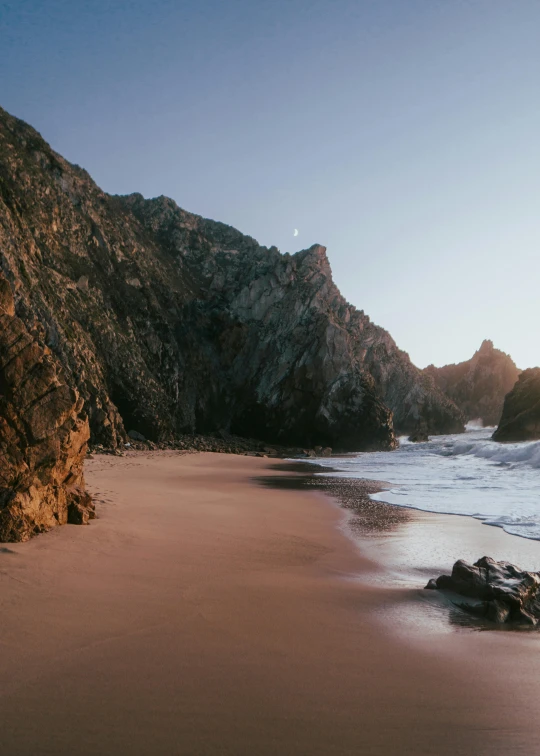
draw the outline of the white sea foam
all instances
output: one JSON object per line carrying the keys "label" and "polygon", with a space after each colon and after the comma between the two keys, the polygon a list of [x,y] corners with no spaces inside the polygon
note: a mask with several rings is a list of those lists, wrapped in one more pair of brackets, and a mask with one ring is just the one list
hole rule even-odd
{"label": "white sea foam", "polygon": [[540,468],[540,441],[530,442],[515,444],[501,444],[491,441],[477,441],[471,442],[463,441],[456,443],[453,452],[454,455],[471,454],[477,457],[501,464],[519,464],[528,465],[535,468]]}
{"label": "white sea foam", "polygon": [[467,422],[465,427],[467,431],[475,431],[482,430],[484,427],[483,423],[480,417],[476,419],[472,419]]}
{"label": "white sea foam", "polygon": [[374,499],[429,511],[473,516],[488,524],[504,528],[507,532],[528,538],[540,539],[540,441],[515,444],[500,444],[491,440],[492,428],[470,430],[466,434],[432,437],[429,442],[413,444],[401,437],[397,451],[360,454],[348,457],[317,460],[320,464],[337,467],[343,471],[337,475],[352,477],[362,477],[389,482],[394,487],[373,496]]}

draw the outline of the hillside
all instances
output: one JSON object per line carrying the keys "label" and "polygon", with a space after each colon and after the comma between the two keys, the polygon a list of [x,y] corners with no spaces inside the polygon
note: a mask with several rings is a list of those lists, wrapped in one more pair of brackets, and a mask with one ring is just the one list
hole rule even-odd
{"label": "hillside", "polygon": [[141,195],[111,196],[100,190],[85,171],[57,155],[32,127],[0,110],[0,267],[15,292],[17,314],[54,353],[62,365],[66,382],[84,398],[93,441],[112,447],[126,440],[126,431],[135,430],[154,440],[168,440],[181,433],[225,431],[276,442],[310,445],[321,444],[344,449],[393,448],[395,428],[405,433],[423,425],[432,433],[459,431],[463,426],[463,415],[397,347],[390,335],[343,299],[333,281],[325,248],[317,244],[292,256],[264,246],[230,227],[186,212],[165,196],[146,201]]}

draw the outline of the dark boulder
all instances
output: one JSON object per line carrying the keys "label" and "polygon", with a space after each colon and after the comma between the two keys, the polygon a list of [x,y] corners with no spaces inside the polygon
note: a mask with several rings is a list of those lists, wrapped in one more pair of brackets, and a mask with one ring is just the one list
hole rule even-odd
{"label": "dark boulder", "polygon": [[472,565],[463,560],[459,560],[454,564],[451,576],[443,575],[428,582],[426,588],[450,591],[470,600],[465,602],[454,602],[463,609],[497,623],[509,623],[536,626],[540,619],[540,573],[524,571],[508,562],[498,562],[488,557],[483,557]]}

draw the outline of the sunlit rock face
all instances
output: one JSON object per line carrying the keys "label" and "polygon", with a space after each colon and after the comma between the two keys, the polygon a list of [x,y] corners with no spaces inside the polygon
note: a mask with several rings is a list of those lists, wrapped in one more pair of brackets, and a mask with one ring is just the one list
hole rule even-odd
{"label": "sunlit rock face", "polygon": [[126,440],[126,431],[133,430],[154,441],[171,439],[178,433],[223,430],[287,444],[332,446],[337,449],[392,448],[395,443],[394,426],[406,433],[424,425],[431,433],[462,430],[463,419],[458,409],[415,367],[386,332],[345,301],[334,284],[325,248],[317,245],[291,256],[261,245],[228,226],[190,214],[165,197],[145,201],[141,195],[109,196],[98,188],[85,171],[57,156],[32,128],[0,110],[0,263],[16,291],[17,313],[24,322],[32,325],[61,362],[67,383],[85,399],[93,440],[113,447]]}
{"label": "sunlit rock face", "polygon": [[15,316],[15,308],[10,285],[0,273],[0,541],[23,541],[38,533],[67,522],[86,523],[93,515],[93,504],[85,491],[82,467],[89,436],[88,420],[82,409],[82,401],[75,390],[64,383],[59,375],[57,362],[48,348],[40,344],[33,331],[27,329],[21,319]]}
{"label": "sunlit rock face", "polygon": [[501,419],[498,427],[493,435],[493,440],[508,442],[530,441],[540,439],[540,368],[533,368],[523,371],[514,387],[506,397]]}
{"label": "sunlit rock face", "polygon": [[440,368],[430,365],[424,371],[433,378],[437,387],[449,397],[461,410],[467,420],[480,419],[485,427],[497,425],[501,417],[505,396],[514,386],[520,373],[510,356],[494,347],[492,341],[486,339],[470,360],[461,363],[448,365]]}

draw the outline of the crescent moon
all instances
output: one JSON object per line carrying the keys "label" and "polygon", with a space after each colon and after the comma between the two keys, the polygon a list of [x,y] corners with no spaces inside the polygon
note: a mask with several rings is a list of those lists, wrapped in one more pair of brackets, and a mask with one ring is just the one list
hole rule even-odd
{"label": "crescent moon", "polygon": [[295,228],[294,230],[294,234],[293,234],[295,237],[298,236],[298,229]]}

